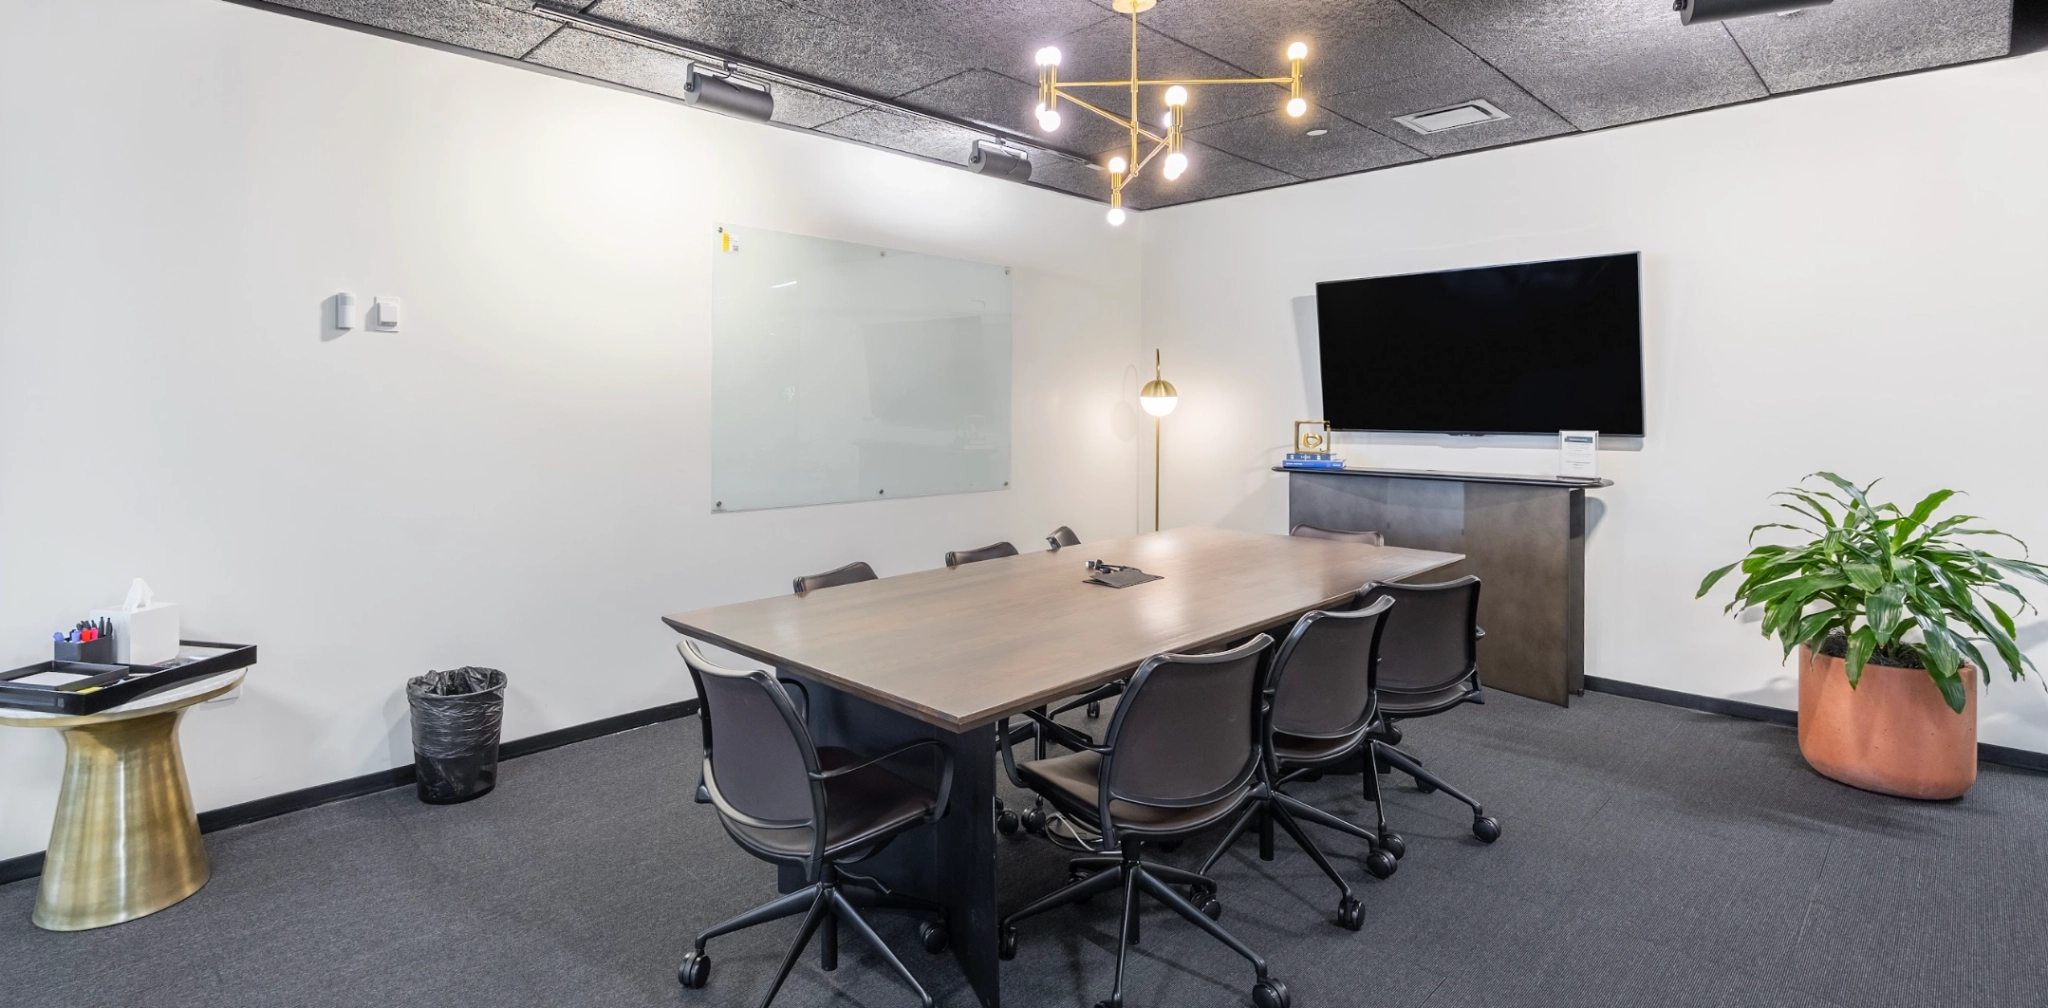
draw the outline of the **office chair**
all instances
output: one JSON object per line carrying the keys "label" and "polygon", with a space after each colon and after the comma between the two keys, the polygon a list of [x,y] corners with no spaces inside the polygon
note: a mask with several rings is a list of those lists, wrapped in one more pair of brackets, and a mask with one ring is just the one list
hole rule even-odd
{"label": "office chair", "polygon": [[945,564],[949,568],[971,563],[1018,555],[1018,551],[1010,542],[1002,541],[983,547],[961,551],[948,551],[945,555]]}
{"label": "office chair", "polygon": [[[1475,646],[1485,633],[1476,623],[1481,579],[1468,576],[1437,584],[1371,584],[1360,592],[1361,605],[1370,605],[1385,597],[1397,602],[1382,631],[1377,682],[1382,729],[1374,744],[1375,765],[1368,770],[1392,768],[1409,775],[1422,792],[1442,791],[1469,806],[1473,812],[1472,834],[1488,844],[1501,836],[1501,822],[1485,813],[1480,803],[1422,767],[1420,760],[1397,748],[1402,736],[1396,722],[1444,713],[1466,703],[1484,703]],[[1382,811],[1379,825],[1382,833],[1386,832]]]}
{"label": "office chair", "polygon": [[878,579],[876,573],[869,564],[857,561],[835,569],[817,574],[795,577],[792,582],[794,593],[801,595],[813,590]]}
{"label": "office chair", "polygon": [[1347,531],[1327,529],[1305,524],[1296,524],[1290,531],[1290,536],[1356,543],[1375,546],[1385,546],[1383,533],[1376,531]]}
{"label": "office chair", "polygon": [[[925,1008],[934,1001],[863,917],[860,908],[906,913],[921,918],[920,937],[929,952],[942,952],[948,939],[939,905],[886,890],[880,883],[845,870],[845,866],[877,854],[902,832],[944,817],[953,771],[950,755],[932,739],[919,739],[870,759],[845,749],[815,746],[782,684],[766,671],[730,669],[712,665],[687,641],[678,644],[698,691],[704,755],[701,786],[730,837],[745,851],[771,864],[803,866],[809,885],[719,924],[698,935],[678,969],[678,980],[687,988],[701,988],[709,981],[711,962],[705,947],[709,939],[801,913],[804,920],[760,1006],[767,1008],[812,937],[820,937],[820,968],[836,970],[838,925],[844,923],[860,936],[916,993]],[[940,778],[936,791],[886,770],[882,765],[925,745],[936,747]]]}
{"label": "office chair", "polygon": [[1265,959],[1216,923],[1220,903],[1199,909],[1168,883],[1201,886],[1209,881],[1199,874],[1143,860],[1144,843],[1177,840],[1223,822],[1250,801],[1259,776],[1263,657],[1273,640],[1263,633],[1228,651],[1202,655],[1157,654],[1140,665],[1099,746],[1040,714],[1029,712],[1042,731],[1061,735],[1075,753],[1017,764],[1009,746],[1003,748],[1004,767],[1012,780],[1039,793],[1069,817],[1100,834],[1099,854],[1070,860],[1070,870],[1082,878],[1004,917],[999,932],[999,954],[1006,960],[1015,956],[1019,921],[1118,888],[1123,895],[1114,990],[1096,1008],[1121,1008],[1129,949],[1139,941],[1139,893],[1153,897],[1251,962],[1257,974],[1251,997],[1258,1008],[1288,1008],[1287,986],[1269,974]]}
{"label": "office chair", "polygon": [[[1281,791],[1283,785],[1301,776],[1351,759],[1372,748],[1370,733],[1379,717],[1374,688],[1374,669],[1386,613],[1396,605],[1392,597],[1382,597],[1363,608],[1349,611],[1312,611],[1300,617],[1276,653],[1264,687],[1263,764],[1251,800],[1198,870],[1205,877],[1228,849],[1252,826],[1258,829],[1261,860],[1274,859],[1273,826],[1277,823],[1340,889],[1336,923],[1354,932],[1363,926],[1363,905],[1314,841],[1301,828],[1300,819],[1343,832],[1369,842],[1368,869],[1378,879],[1393,875],[1397,859],[1381,846],[1379,836]],[[1199,907],[1214,899],[1213,883],[1197,884],[1190,896]],[[1377,803],[1377,777],[1366,773],[1367,798]]]}
{"label": "office chair", "polygon": [[1067,526],[1062,525],[1051,532],[1046,538],[1051,549],[1056,550],[1081,544],[1078,536]]}

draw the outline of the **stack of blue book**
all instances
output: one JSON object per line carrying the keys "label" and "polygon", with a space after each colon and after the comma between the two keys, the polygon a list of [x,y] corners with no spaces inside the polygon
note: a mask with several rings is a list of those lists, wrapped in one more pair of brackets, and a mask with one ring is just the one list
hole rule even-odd
{"label": "stack of blue book", "polygon": [[1345,468],[1345,460],[1326,454],[1290,453],[1285,456],[1282,464],[1283,468],[1322,470],[1340,470]]}

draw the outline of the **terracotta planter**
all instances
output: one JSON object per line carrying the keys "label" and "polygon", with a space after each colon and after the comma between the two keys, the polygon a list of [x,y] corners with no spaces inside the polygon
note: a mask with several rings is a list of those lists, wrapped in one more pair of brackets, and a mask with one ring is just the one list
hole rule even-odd
{"label": "terracotta planter", "polygon": [[1925,670],[1866,664],[1858,686],[1849,686],[1843,659],[1820,655],[1801,647],[1798,734],[1801,753],[1814,769],[1826,776],[1865,790],[1918,799],[1950,799],[1964,794],[1974,783],[1977,771],[1976,669],[1965,665],[1961,676],[1965,689],[1965,710],[1960,714],[1950,710]]}

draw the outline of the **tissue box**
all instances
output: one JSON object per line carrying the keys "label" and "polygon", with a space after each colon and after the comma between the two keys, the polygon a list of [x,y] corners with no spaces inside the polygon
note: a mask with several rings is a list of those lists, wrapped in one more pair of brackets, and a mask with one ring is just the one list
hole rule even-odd
{"label": "tissue box", "polygon": [[104,617],[112,622],[114,639],[117,646],[117,661],[126,664],[156,664],[174,659],[179,652],[181,631],[179,609],[175,603],[153,602],[132,610],[118,608],[94,610],[89,615],[95,618]]}

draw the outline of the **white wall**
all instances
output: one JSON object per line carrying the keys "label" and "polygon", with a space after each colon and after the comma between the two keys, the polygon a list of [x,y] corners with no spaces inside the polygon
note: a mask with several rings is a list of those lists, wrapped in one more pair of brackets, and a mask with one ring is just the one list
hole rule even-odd
{"label": "white wall", "polygon": [[[689,697],[662,614],[786,591],[789,577],[866,558],[885,574],[936,566],[943,551],[1009,537],[1027,549],[1058,523],[1097,539],[1136,529],[1136,234],[1104,227],[1099,207],[1072,198],[537,73],[210,0],[5,0],[0,42],[0,594],[0,668],[47,657],[47,633],[118,597],[134,575],[186,607],[188,636],[259,643],[263,657],[240,700],[195,710],[183,735],[197,803],[211,808],[410,762],[401,682],[429,667],[484,663],[510,673],[509,738]],[[1013,490],[713,516],[708,486],[709,240],[723,221],[1012,264],[1015,298]],[[0,729],[0,859],[45,846],[62,754],[55,732]],[[404,299],[404,332],[322,338],[322,300],[339,290]]]}
{"label": "white wall", "polygon": [[[2048,416],[2048,104],[2048,53],[1836,89],[1598,133],[1143,214],[1145,341],[1160,346],[1183,399],[1166,432],[1166,522],[1284,530],[1285,477],[1266,471],[1286,448],[1292,419],[1317,416],[1301,348],[1314,348],[1313,284],[1325,280],[1634,250],[1643,252],[1648,437],[1639,451],[1603,451],[1601,468],[1617,485],[1596,493],[1588,552],[1588,674],[1794,708],[1796,671],[1748,626],[1691,597],[1702,574],[1740,555],[1748,527],[1767,518],[1766,494],[1820,468],[1862,480],[1885,476],[1890,493],[1909,500],[1944,485],[1970,491],[1963,507],[2034,543],[2048,545],[2048,474],[2040,450]],[[1555,452],[1527,440],[1374,436],[1339,448],[1357,465],[1554,473]],[[1983,706],[1983,741],[2048,751],[2048,702],[2040,685],[1998,681]],[[2035,661],[2048,664],[2048,625],[2035,616],[2022,633]]]}

